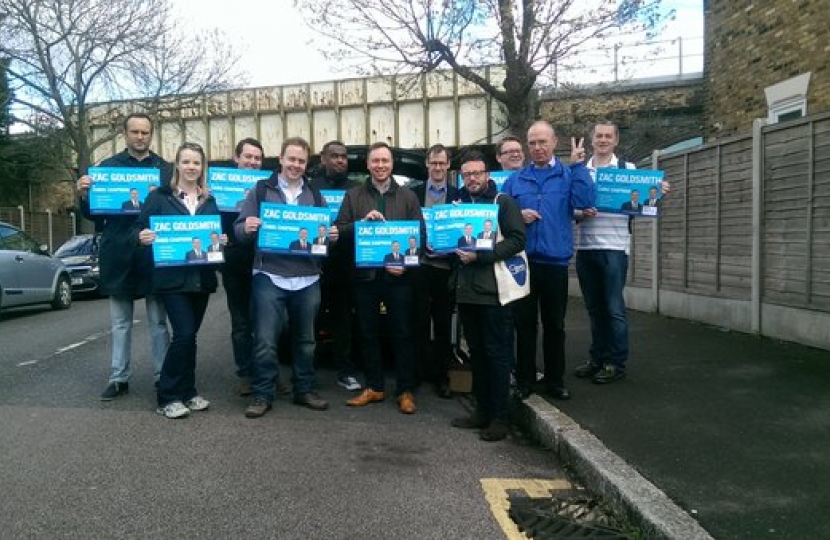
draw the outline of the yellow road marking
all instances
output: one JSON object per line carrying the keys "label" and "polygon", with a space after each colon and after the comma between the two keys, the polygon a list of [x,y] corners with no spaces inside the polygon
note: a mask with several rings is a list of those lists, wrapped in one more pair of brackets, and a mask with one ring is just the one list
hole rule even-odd
{"label": "yellow road marking", "polygon": [[509,503],[508,499],[509,491],[523,490],[530,498],[539,498],[550,497],[553,491],[575,489],[572,484],[564,480],[520,479],[511,479],[489,478],[480,480],[484,492],[494,517],[502,529],[507,540],[523,540],[527,538],[519,529],[509,516]]}

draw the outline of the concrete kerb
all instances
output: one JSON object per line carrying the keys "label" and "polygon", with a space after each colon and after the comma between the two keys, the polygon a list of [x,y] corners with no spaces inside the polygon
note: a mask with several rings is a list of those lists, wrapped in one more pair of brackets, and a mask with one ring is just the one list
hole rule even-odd
{"label": "concrete kerb", "polygon": [[533,394],[517,408],[518,420],[546,446],[554,450],[563,463],[573,468],[589,490],[602,497],[617,511],[626,514],[641,529],[647,538],[695,540],[712,540],[711,536],[690,516],[669,499],[667,495],[647,480],[621,458],[609,450],[599,439],[581,427],[571,418],[540,397]]}

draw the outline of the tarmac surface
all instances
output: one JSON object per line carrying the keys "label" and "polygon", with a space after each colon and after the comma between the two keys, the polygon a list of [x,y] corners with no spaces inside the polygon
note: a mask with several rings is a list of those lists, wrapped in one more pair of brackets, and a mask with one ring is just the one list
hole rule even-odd
{"label": "tarmac surface", "polygon": [[573,467],[589,489],[604,496],[640,524],[646,537],[691,538],[780,539],[830,539],[830,352],[648,313],[629,311],[631,354],[625,380],[602,386],[572,376],[573,369],[585,362],[590,341],[587,314],[580,299],[573,298],[568,308],[567,329],[568,386],[573,394],[572,401],[560,402],[535,395],[524,402],[524,418],[545,443],[555,449],[563,462]]}

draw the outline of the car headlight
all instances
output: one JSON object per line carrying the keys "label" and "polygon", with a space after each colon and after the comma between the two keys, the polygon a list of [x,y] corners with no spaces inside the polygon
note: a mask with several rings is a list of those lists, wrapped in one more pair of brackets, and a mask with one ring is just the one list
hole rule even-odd
{"label": "car headlight", "polygon": [[100,270],[98,265],[94,265],[90,267],[90,273],[91,275],[95,275],[97,276],[99,274]]}

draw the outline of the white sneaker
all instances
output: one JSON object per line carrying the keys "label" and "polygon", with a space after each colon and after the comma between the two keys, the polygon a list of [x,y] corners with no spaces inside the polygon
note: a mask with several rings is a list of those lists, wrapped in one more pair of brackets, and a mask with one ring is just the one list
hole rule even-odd
{"label": "white sneaker", "polygon": [[348,390],[351,391],[361,390],[362,386],[355,377],[349,376],[344,377],[339,377],[337,381],[338,384]]}
{"label": "white sneaker", "polygon": [[210,405],[210,402],[198,395],[185,402],[185,406],[192,411],[203,411],[208,409]]}
{"label": "white sneaker", "polygon": [[190,414],[191,410],[184,405],[181,401],[175,401],[168,404],[163,407],[159,407],[156,411],[159,414],[164,416],[169,419],[173,419],[184,418]]}

